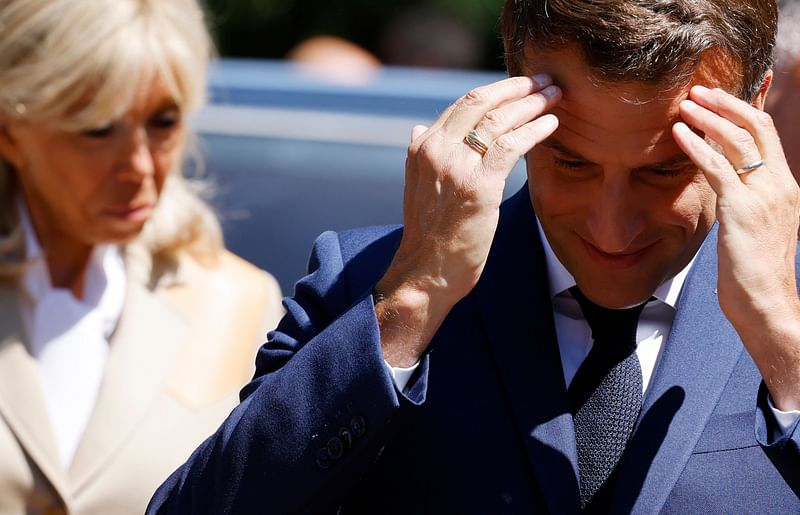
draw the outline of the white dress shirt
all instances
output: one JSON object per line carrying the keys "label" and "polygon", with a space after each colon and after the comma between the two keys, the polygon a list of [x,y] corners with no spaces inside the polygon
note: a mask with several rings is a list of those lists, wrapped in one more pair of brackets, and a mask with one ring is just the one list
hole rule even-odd
{"label": "white dress shirt", "polygon": [[[577,284],[573,277],[556,257],[537,219],[537,224],[545,252],[548,271],[550,292],[554,310],[554,319],[565,382],[569,386],[578,369],[592,348],[591,330],[583,315],[579,305],[568,290]],[[667,338],[676,312],[676,304],[687,275],[694,262],[694,257],[688,265],[675,276],[658,287],[652,296],[656,299],[649,302],[642,311],[637,328],[637,345],[636,352],[641,364],[643,379],[643,393],[647,390],[662,351],[663,345]],[[786,412],[776,409],[769,398],[769,405],[773,412],[781,432],[785,434],[800,416],[800,411]],[[417,366],[405,368],[392,367],[387,364],[397,386],[402,392]]]}
{"label": "white dress shirt", "polygon": [[[569,292],[569,288],[576,285],[574,278],[557,258],[545,236],[537,219],[537,224],[545,252],[548,270],[550,292],[554,309],[554,317],[565,382],[569,386],[575,374],[592,347],[591,329],[583,316],[577,301]],[[641,364],[643,379],[643,394],[647,389],[662,351],[663,345],[667,338],[676,312],[676,304],[687,275],[694,263],[694,257],[688,265],[671,279],[663,283],[654,293],[655,300],[649,302],[642,311],[637,328],[637,345],[636,352]],[[781,434],[785,434],[800,416],[800,410],[784,412],[774,407],[770,397],[768,403],[776,419]]]}
{"label": "white dress shirt", "polygon": [[[544,248],[548,270],[550,293],[554,310],[554,317],[565,382],[569,386],[578,369],[590,351],[593,345],[590,328],[584,317],[578,302],[568,290],[577,284],[573,277],[557,258],[545,237],[541,225],[537,222]],[[637,343],[636,352],[641,364],[643,379],[643,393],[647,390],[664,343],[669,333],[675,313],[677,300],[689,270],[694,262],[694,258],[690,263],[675,276],[658,287],[653,296],[655,300],[650,301],[642,311],[637,328]]]}
{"label": "white dress shirt", "polygon": [[124,264],[119,249],[113,245],[98,245],[93,249],[85,278],[83,299],[76,299],[70,290],[52,287],[46,260],[38,241],[23,200],[18,196],[17,203],[25,238],[27,266],[20,281],[22,300],[20,304],[22,325],[27,337],[26,344],[29,352],[38,363],[45,402],[61,461],[65,468],[69,467],[95,405],[109,351],[109,340],[119,320],[124,304],[127,281]]}

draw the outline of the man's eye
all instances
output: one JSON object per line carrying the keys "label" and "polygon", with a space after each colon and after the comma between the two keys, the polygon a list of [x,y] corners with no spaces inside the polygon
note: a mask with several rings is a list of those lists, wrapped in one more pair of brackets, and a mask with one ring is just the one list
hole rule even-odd
{"label": "man's eye", "polygon": [[114,123],[109,124],[104,126],[93,128],[87,129],[80,132],[84,136],[95,139],[100,139],[105,138],[109,136],[113,133],[114,127]]}
{"label": "man's eye", "polygon": [[690,166],[685,167],[671,168],[656,168],[650,169],[650,173],[660,178],[665,178],[665,179],[681,177],[690,171]]}
{"label": "man's eye", "polygon": [[556,165],[563,168],[572,169],[577,169],[583,167],[586,163],[583,161],[562,159],[560,158],[554,158]]}
{"label": "man's eye", "polygon": [[679,177],[677,176],[681,175],[682,170],[659,169],[653,169],[651,172],[660,177],[671,178]]}

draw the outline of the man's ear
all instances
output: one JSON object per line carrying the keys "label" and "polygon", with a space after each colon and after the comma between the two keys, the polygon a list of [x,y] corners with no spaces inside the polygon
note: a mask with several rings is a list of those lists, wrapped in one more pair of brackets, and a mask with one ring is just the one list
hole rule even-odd
{"label": "man's ear", "polygon": [[753,106],[762,111],[765,109],[766,99],[767,95],[772,84],[774,74],[772,69],[769,69],[766,73],[763,80],[761,85],[758,91],[752,100],[751,103]]}

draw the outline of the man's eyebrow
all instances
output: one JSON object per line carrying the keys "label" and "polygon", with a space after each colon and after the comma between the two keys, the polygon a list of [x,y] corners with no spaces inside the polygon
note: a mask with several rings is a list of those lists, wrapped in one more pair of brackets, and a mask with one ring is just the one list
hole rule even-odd
{"label": "man's eyebrow", "polygon": [[[674,169],[683,168],[693,164],[690,158],[683,153],[659,162],[639,166],[635,168],[641,170]],[[557,140],[551,137],[543,141],[540,145],[554,150],[575,160],[587,162],[591,162],[576,151],[570,149]]]}
{"label": "man's eyebrow", "polygon": [[684,154],[680,154],[660,162],[640,166],[636,169],[647,170],[664,169],[668,170],[688,167],[689,165],[693,165],[693,163],[689,157]]}
{"label": "man's eyebrow", "polygon": [[577,152],[568,148],[560,142],[550,137],[545,140],[540,144],[543,146],[552,149],[568,156],[576,160],[589,161],[586,159]]}

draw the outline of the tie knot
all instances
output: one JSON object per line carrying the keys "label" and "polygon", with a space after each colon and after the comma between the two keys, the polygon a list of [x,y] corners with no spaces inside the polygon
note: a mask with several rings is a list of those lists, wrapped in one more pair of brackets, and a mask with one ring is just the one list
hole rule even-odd
{"label": "tie knot", "polygon": [[612,309],[599,306],[585,297],[586,296],[575,286],[569,289],[573,296],[578,302],[585,318],[591,329],[594,342],[603,345],[612,345],[621,349],[631,350],[636,346],[636,332],[639,318],[642,311],[647,302],[630,308],[622,309]]}

